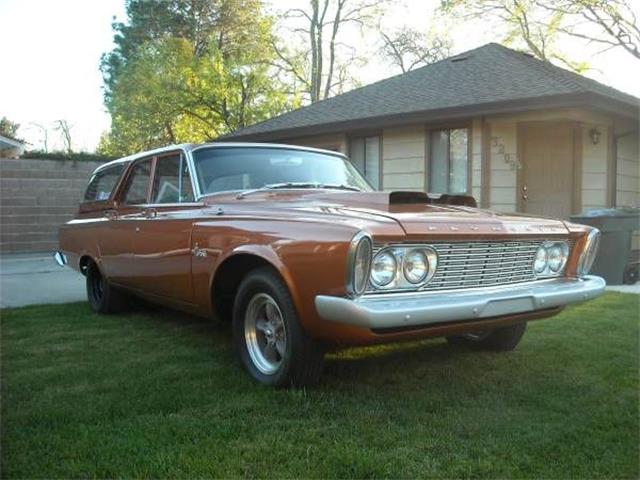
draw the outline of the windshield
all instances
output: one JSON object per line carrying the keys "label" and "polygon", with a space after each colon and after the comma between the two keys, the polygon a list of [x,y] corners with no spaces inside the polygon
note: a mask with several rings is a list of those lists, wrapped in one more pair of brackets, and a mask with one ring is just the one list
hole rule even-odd
{"label": "windshield", "polygon": [[281,148],[257,147],[213,147],[197,149],[193,153],[196,173],[201,192],[205,194],[228,191],[240,191],[275,187],[282,188],[330,188],[372,191],[373,189],[352,164],[343,158],[318,152]]}

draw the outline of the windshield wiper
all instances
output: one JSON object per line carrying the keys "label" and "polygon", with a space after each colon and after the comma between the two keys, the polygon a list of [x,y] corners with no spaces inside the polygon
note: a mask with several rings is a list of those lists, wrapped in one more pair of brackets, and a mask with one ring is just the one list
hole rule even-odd
{"label": "windshield wiper", "polygon": [[248,195],[253,193],[271,190],[280,189],[285,189],[292,188],[290,189],[301,188],[321,188],[321,184],[314,182],[285,182],[279,183],[266,184],[261,187],[247,190],[240,192],[235,198],[240,199]]}

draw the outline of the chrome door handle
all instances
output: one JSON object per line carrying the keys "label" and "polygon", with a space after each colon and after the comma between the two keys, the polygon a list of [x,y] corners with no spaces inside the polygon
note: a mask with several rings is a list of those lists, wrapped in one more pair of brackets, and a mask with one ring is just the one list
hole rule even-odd
{"label": "chrome door handle", "polygon": [[157,210],[154,208],[149,208],[145,209],[145,216],[150,219],[158,217],[157,216]]}
{"label": "chrome door handle", "polygon": [[106,212],[105,210],[104,216],[109,220],[116,220],[117,218],[117,211],[113,210],[107,210]]}

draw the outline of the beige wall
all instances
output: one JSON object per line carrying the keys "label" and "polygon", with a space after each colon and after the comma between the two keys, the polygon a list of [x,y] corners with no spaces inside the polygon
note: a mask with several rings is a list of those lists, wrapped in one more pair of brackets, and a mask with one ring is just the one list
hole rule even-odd
{"label": "beige wall", "polygon": [[346,154],[348,153],[347,138],[346,134],[334,134],[332,135],[327,135],[308,137],[294,138],[281,142],[288,144],[306,146],[331,150],[336,150]]}
{"label": "beige wall", "polygon": [[490,140],[489,159],[490,163],[489,200],[489,208],[501,212],[514,212],[517,208],[516,189],[517,167],[517,122],[510,120],[489,120]]}
{"label": "beige wall", "polygon": [[640,206],[640,169],[639,136],[637,132],[620,137],[617,142],[617,173],[616,206]]}
{"label": "beige wall", "polygon": [[383,179],[382,186],[384,190],[425,190],[425,162],[426,140],[426,130],[423,125],[389,129],[384,130],[382,136],[382,165]]}
{"label": "beige wall", "polygon": [[[606,208],[610,203],[607,197],[607,183],[609,151],[609,128],[612,123],[581,123],[582,173],[582,201],[581,210],[586,210],[600,208]],[[590,135],[590,131],[595,128],[600,132],[600,138],[599,143],[594,145]]]}

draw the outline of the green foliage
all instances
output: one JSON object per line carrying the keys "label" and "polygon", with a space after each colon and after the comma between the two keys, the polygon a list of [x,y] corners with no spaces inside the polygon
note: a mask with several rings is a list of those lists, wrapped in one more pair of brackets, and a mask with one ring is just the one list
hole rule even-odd
{"label": "green foliage", "polygon": [[112,118],[111,131],[102,138],[98,147],[98,152],[119,155],[173,143],[207,141],[245,126],[268,118],[299,105],[298,96],[290,94],[289,88],[271,75],[274,57],[271,34],[272,20],[263,14],[260,0],[224,0],[205,2],[188,2],[184,0],[149,2],[135,0],[128,2],[129,25],[115,24],[117,48],[103,59],[106,92],[105,101]]}
{"label": "green foliage", "polygon": [[329,355],[320,386],[307,390],[278,391],[256,385],[241,369],[233,355],[229,326],[157,308],[120,315],[102,316],[91,313],[86,303],[32,307],[2,311],[2,369],[1,461],[3,478],[586,478],[638,478],[639,387],[638,296],[610,293],[600,299],[568,308],[554,319],[531,322],[522,342],[513,353],[476,352],[448,346],[440,339],[347,350]]}
{"label": "green foliage", "polygon": [[96,153],[84,152],[71,152],[71,153],[60,151],[47,152],[39,150],[32,150],[28,151],[25,151],[21,157],[31,159],[74,161],[108,162],[118,157],[113,156]]}
{"label": "green foliage", "polygon": [[0,120],[0,135],[7,137],[12,139],[19,140],[16,136],[20,125],[8,119],[7,117],[3,116]]}

